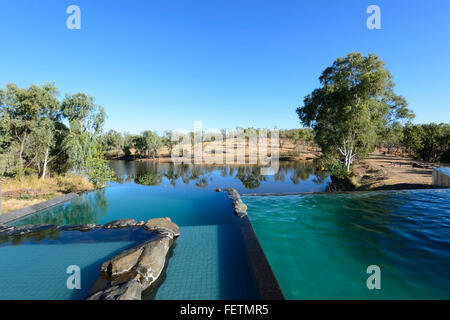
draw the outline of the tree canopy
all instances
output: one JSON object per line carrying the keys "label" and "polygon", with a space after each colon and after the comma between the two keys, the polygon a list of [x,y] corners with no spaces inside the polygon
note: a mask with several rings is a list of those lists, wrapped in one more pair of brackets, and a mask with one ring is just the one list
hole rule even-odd
{"label": "tree canopy", "polygon": [[391,74],[385,67],[385,63],[377,56],[373,54],[364,57],[361,53],[351,53],[345,57],[338,58],[331,66],[325,69],[319,79],[321,87],[315,90],[304,98],[304,104],[296,110],[302,123],[306,126],[314,129],[316,141],[322,149],[323,153],[340,159],[344,164],[347,172],[355,159],[361,159],[374,149],[378,137],[384,129],[403,119],[412,119],[415,115],[408,109],[406,99],[396,94],[394,90],[395,85]]}
{"label": "tree canopy", "polygon": [[[59,92],[54,83],[46,83],[42,85],[32,85],[27,88],[21,88],[14,84],[7,84],[6,88],[0,90],[0,174],[5,174],[19,178],[28,173],[38,173],[43,180],[49,172],[49,165],[52,172],[61,173],[73,170],[82,175],[86,175],[97,186],[103,185],[111,176],[111,171],[105,165],[103,158],[102,149],[99,145],[102,128],[105,118],[105,113],[102,107],[94,103],[94,98],[84,93],[79,93],[72,95],[67,95],[61,102],[59,98]],[[105,179],[100,178],[103,174]]]}

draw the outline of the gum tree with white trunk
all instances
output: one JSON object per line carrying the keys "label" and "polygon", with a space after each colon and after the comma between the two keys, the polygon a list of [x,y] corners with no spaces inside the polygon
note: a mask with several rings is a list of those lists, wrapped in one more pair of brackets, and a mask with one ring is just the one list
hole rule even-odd
{"label": "gum tree with white trunk", "polygon": [[375,148],[377,138],[386,127],[404,119],[411,119],[415,116],[407,107],[407,103],[405,99],[394,92],[395,85],[391,73],[385,67],[385,63],[378,56],[371,54],[364,56],[360,53],[351,53],[345,57],[341,57],[334,61],[333,65],[325,69],[319,79],[321,87],[315,90],[304,98],[304,104],[296,110],[302,124],[315,130],[315,140],[321,148],[324,155],[340,160],[348,171],[356,159],[362,159]]}

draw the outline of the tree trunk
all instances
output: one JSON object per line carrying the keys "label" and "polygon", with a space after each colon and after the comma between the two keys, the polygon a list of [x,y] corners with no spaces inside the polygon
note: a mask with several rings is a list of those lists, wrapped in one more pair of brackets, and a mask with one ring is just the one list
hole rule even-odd
{"label": "tree trunk", "polygon": [[23,159],[22,159],[24,148],[25,142],[27,137],[27,132],[25,131],[22,139],[20,144],[19,157],[19,158],[21,164]]}
{"label": "tree trunk", "polygon": [[349,141],[348,140],[343,143],[343,147],[338,147],[338,149],[342,157],[344,157],[344,162],[347,172],[350,170],[350,167],[353,162],[354,158],[358,154],[354,152],[353,147],[354,143],[349,143]]}
{"label": "tree trunk", "polygon": [[45,155],[43,167],[43,171],[41,179],[45,179],[47,165],[48,159],[49,148],[47,147]]}

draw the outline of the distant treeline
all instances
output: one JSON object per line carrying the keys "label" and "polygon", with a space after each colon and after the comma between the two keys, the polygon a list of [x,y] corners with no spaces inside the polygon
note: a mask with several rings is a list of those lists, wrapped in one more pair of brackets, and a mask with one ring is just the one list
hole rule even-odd
{"label": "distant treeline", "polygon": [[429,162],[437,162],[450,163],[450,125],[446,123],[441,123],[419,124],[415,125],[409,123],[404,126],[396,125],[388,128],[380,137],[378,145],[387,149],[388,153],[395,152],[405,153],[416,159],[423,160]]}
{"label": "distant treeline", "polygon": [[[175,143],[172,138],[174,132],[169,130],[163,132],[163,134],[159,134],[155,131],[147,130],[139,134],[121,133],[114,130],[110,130],[102,136],[102,141],[105,149],[111,155],[117,157],[121,156],[127,158],[133,157],[146,158],[155,158],[159,156],[163,147],[166,147],[169,153]],[[303,129],[299,129],[279,130],[279,137],[282,139],[290,139],[295,143],[300,141],[307,143],[314,141],[314,133],[312,129],[307,128]],[[235,137],[241,134],[246,137],[257,137],[265,135],[269,137],[267,129],[255,128],[244,128],[238,127],[234,129],[221,129],[220,131],[223,141],[231,137]],[[194,131],[187,133],[192,143],[194,140]],[[204,136],[207,133],[203,132]]]}

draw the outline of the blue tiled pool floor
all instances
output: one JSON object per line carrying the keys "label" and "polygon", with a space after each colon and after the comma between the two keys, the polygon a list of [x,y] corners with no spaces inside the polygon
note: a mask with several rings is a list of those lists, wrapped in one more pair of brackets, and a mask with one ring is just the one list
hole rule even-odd
{"label": "blue tiled pool floor", "polygon": [[[100,273],[100,267],[103,262],[121,251],[133,245],[134,241],[118,241],[116,242],[106,242],[59,244],[28,244],[1,246],[0,251],[1,260],[0,267],[0,299],[19,299],[26,300],[30,299],[49,300],[85,299],[93,284]],[[66,282],[70,275],[66,273],[67,267],[71,265],[78,265],[81,270],[81,289],[68,290]]]}
{"label": "blue tiled pool floor", "polygon": [[156,294],[156,299],[171,300],[186,299],[192,300],[213,299],[254,299],[259,297],[246,253],[242,241],[242,237],[238,226],[234,224],[220,225],[188,226],[181,228],[182,237],[178,240],[172,256],[167,267],[167,277]]}

